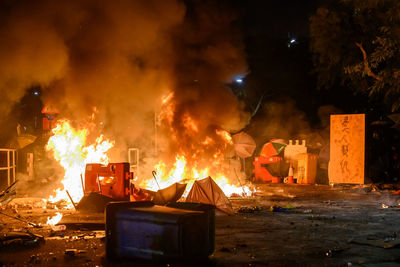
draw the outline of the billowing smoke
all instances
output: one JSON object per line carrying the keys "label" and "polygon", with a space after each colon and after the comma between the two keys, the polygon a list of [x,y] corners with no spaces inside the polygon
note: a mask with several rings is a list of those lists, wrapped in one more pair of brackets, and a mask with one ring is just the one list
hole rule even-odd
{"label": "billowing smoke", "polygon": [[271,139],[276,138],[288,140],[289,139],[305,139],[306,135],[311,132],[310,126],[305,113],[297,108],[294,100],[289,98],[283,98],[278,101],[266,102],[262,108],[263,114],[254,125],[255,129],[251,129],[251,132],[258,133],[257,139],[263,140],[265,143]]}
{"label": "billowing smoke", "polygon": [[329,125],[330,115],[340,113],[341,111],[333,106],[321,106],[317,112],[319,123],[315,125],[311,125],[309,120],[304,112],[297,107],[295,100],[287,97],[283,97],[278,100],[266,102],[261,109],[262,115],[256,118],[248,130],[256,140],[260,147],[271,139],[298,140],[307,140],[307,145],[311,150],[315,149],[314,153],[317,153],[319,149],[329,143]]}
{"label": "billowing smoke", "polygon": [[248,119],[248,114],[242,111],[241,104],[233,94],[226,84],[234,79],[233,75],[243,74],[247,71],[243,46],[239,34],[232,25],[235,19],[234,13],[230,12],[220,1],[197,1],[195,5],[188,7],[185,23],[181,25],[176,29],[174,41],[175,54],[177,55],[175,68],[176,86],[173,99],[174,105],[174,113],[164,123],[163,131],[169,137],[174,137],[169,142],[169,150],[173,154],[180,154],[189,159],[194,158],[199,158],[199,154],[208,156],[204,158],[212,159],[213,154],[224,147],[224,137],[219,130],[236,131],[243,128]]}
{"label": "billowing smoke", "polygon": [[[246,72],[246,66],[240,36],[232,27],[235,16],[219,1],[191,1],[189,6],[178,0],[75,0],[40,0],[36,1],[21,0],[17,1],[2,1],[0,17],[0,88],[1,96],[0,111],[5,115],[14,103],[19,100],[29,86],[38,85],[42,88],[44,103],[56,106],[60,111],[60,116],[83,122],[95,113],[97,128],[116,141],[116,145],[121,147],[134,146],[147,149],[153,142],[155,113],[160,112],[161,97],[173,91],[176,107],[171,126],[178,139],[188,138],[188,143],[200,140],[208,133],[215,133],[215,129],[237,130],[242,127],[247,117],[241,110],[241,105],[224,84],[235,74]],[[198,122],[198,137],[190,138],[181,131],[185,115]],[[179,152],[176,142],[165,147]]]}

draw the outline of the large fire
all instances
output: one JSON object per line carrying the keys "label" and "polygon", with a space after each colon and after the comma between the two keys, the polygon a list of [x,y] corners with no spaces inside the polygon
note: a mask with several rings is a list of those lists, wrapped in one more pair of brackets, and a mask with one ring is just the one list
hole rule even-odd
{"label": "large fire", "polygon": [[[161,160],[155,167],[156,177],[153,179],[146,180],[141,182],[140,186],[144,188],[156,191],[161,188],[165,188],[175,183],[186,183],[187,187],[185,191],[185,195],[189,192],[195,180],[206,178],[210,175],[227,196],[236,195],[250,195],[251,191],[248,186],[244,186],[240,184],[239,177],[237,177],[237,183],[232,183],[223,173],[211,172],[209,168],[200,169],[187,167],[187,162],[184,156],[177,156],[172,168],[168,169],[166,164]],[[216,165],[222,165],[221,159],[216,157]]]}
{"label": "large fire", "polygon": [[[178,153],[172,166],[168,166],[164,161],[161,161],[153,167],[156,172],[154,179],[142,180],[139,186],[155,191],[169,186],[178,182],[187,184],[186,193],[187,194],[195,180],[205,178],[210,175],[228,197],[233,194],[242,195],[250,195],[251,191],[248,187],[242,185],[236,171],[226,166],[225,153],[233,144],[231,136],[227,131],[217,128],[210,132],[210,135],[202,136],[199,133],[199,122],[193,119],[188,112],[184,112],[180,118],[181,120],[177,129],[176,123],[174,115],[177,114],[174,98],[174,93],[172,92],[162,98],[161,105],[162,106],[159,124],[167,128],[169,135],[177,148]],[[187,137],[187,140],[182,140],[182,137]]]}
{"label": "large fire", "polygon": [[[156,173],[154,178],[150,176],[145,179],[141,177],[137,180],[139,187],[155,191],[169,186],[175,183],[184,183],[188,184],[185,194],[187,194],[195,180],[204,178],[211,176],[227,196],[234,194],[239,195],[247,195],[251,194],[251,190],[246,186],[242,185],[236,171],[233,171],[226,167],[225,150],[232,145],[232,139],[230,135],[227,131],[220,129],[215,129],[210,136],[207,136],[194,145],[190,146],[190,152],[185,151],[185,147],[181,149],[182,153],[177,153],[173,164],[168,164],[163,161],[159,161],[153,168]],[[107,151],[114,146],[114,142],[107,140],[101,135],[94,144],[86,145],[89,132],[88,128],[78,129],[73,128],[68,120],[60,120],[57,125],[52,131],[53,135],[49,139],[46,149],[53,152],[54,157],[65,170],[65,175],[62,181],[63,188],[57,189],[54,196],[49,197],[49,201],[54,202],[58,201],[62,199],[69,201],[68,192],[75,203],[83,197],[82,181],[85,169],[86,163],[101,163],[105,165],[109,162]],[[162,99],[163,107],[160,117],[168,123],[172,123],[172,117],[174,113],[173,96],[173,92]],[[184,114],[182,124],[187,135],[195,136],[199,126],[197,122],[188,114]],[[171,138],[176,140],[176,136],[172,135]]]}
{"label": "large fire", "polygon": [[109,160],[106,152],[113,147],[114,142],[108,140],[104,140],[104,135],[97,138],[95,143],[90,145],[86,144],[89,132],[87,128],[79,129],[74,129],[68,120],[60,120],[52,131],[53,134],[50,138],[46,147],[47,151],[52,151],[55,158],[65,170],[64,180],[62,180],[63,188],[61,189],[57,189],[54,196],[50,196],[49,201],[56,202],[63,199],[68,200],[67,190],[74,202],[78,202],[83,196],[81,177],[84,174],[86,163],[97,163],[108,164]]}

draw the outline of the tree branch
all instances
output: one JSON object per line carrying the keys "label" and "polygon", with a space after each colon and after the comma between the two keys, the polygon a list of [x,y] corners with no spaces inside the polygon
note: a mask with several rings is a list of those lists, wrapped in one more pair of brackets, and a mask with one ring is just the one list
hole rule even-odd
{"label": "tree branch", "polygon": [[376,79],[377,80],[381,81],[382,79],[383,78],[379,76],[372,72],[372,71],[369,66],[367,58],[367,55],[365,50],[362,45],[362,43],[355,43],[358,48],[359,46],[359,50],[360,49],[363,55],[364,70],[367,75]]}

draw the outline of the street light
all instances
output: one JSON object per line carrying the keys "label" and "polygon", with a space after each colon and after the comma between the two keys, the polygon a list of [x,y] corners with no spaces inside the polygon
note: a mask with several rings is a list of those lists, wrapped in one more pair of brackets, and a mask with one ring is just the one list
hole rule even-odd
{"label": "street light", "polygon": [[289,44],[287,44],[289,48],[293,45],[298,43],[297,42],[296,38],[291,38],[288,43]]}

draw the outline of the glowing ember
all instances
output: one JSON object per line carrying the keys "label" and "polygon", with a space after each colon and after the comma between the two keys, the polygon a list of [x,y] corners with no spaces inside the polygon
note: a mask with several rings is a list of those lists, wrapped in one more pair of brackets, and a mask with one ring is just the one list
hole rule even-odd
{"label": "glowing ember", "polygon": [[61,120],[53,130],[53,136],[51,136],[45,149],[53,152],[55,158],[65,170],[64,178],[62,181],[63,189],[56,189],[56,195],[49,198],[49,201],[56,202],[62,199],[69,201],[66,191],[67,189],[75,203],[82,199],[83,193],[81,181],[81,176],[84,172],[87,163],[97,163],[108,164],[108,159],[106,152],[115,144],[107,140],[102,136],[99,137],[93,145],[86,146],[86,140],[89,133],[88,129],[74,129],[67,120]]}
{"label": "glowing ember", "polygon": [[56,215],[50,218],[49,216],[47,219],[47,220],[46,224],[49,225],[56,225],[62,218],[62,214],[59,212],[57,212]]}

